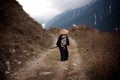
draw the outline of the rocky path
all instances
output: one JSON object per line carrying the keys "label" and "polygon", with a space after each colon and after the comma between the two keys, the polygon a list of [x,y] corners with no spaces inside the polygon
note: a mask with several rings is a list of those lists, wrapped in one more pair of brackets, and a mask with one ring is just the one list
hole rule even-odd
{"label": "rocky path", "polygon": [[[70,44],[72,44],[68,47],[69,51],[69,60],[67,61],[62,62],[60,61],[60,57],[59,50],[57,48],[53,49],[49,49],[46,51],[41,52],[40,55],[41,53],[40,57],[37,58],[26,63],[26,65],[22,68],[18,69],[20,70],[10,75],[15,78],[13,79],[16,80],[86,80],[86,77],[84,71],[83,73],[83,68],[82,64],[83,62],[81,57],[79,53],[78,52],[77,44],[75,40],[71,38],[70,39]],[[52,46],[55,46],[55,43],[57,39],[55,36],[53,36],[55,41],[54,40],[54,45]]]}

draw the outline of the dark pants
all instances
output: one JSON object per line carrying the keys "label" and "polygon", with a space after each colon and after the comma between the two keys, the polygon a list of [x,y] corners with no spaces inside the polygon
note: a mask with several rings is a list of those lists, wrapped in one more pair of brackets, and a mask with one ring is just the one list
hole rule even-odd
{"label": "dark pants", "polygon": [[61,48],[60,48],[61,60],[61,61],[65,61],[68,60],[69,55],[68,54],[68,49],[66,48],[67,49]]}

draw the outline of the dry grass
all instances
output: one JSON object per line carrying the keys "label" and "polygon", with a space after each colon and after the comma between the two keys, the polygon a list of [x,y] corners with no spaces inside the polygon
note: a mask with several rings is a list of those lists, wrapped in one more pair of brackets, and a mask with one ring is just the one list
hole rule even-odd
{"label": "dry grass", "polygon": [[[33,58],[33,57],[37,56],[40,50],[45,50],[50,47],[52,40],[52,36],[49,34],[54,34],[57,36],[60,29],[58,28],[52,28],[48,30],[46,30],[42,29],[41,25],[36,22],[31,18],[30,18],[28,14],[25,13],[20,5],[14,0],[1,0],[0,3],[0,76],[1,74],[0,79],[6,80],[6,76],[5,71],[7,71],[11,73],[24,64],[25,64],[26,61]],[[71,32],[70,34],[78,43],[79,52],[83,59],[85,63],[84,62],[84,67],[86,71],[86,74],[89,76],[90,80],[120,80],[120,54],[120,38],[118,35],[102,32],[84,25],[81,26],[72,28],[70,31]],[[12,69],[8,70],[8,63],[10,64],[11,68]],[[53,58],[53,60],[54,53],[52,57],[52,55],[48,58]],[[45,76],[44,79],[46,79]]]}
{"label": "dry grass", "polygon": [[61,35],[59,33],[61,29],[62,28],[55,27],[47,29],[47,31],[51,34],[52,34],[57,37],[59,36],[57,35]]}
{"label": "dry grass", "polygon": [[77,41],[79,45],[78,48],[79,46],[79,53],[80,53],[82,57],[85,62],[84,66],[86,71],[86,74],[89,76],[90,80],[118,80],[120,79],[119,75],[120,77],[120,68],[119,70],[120,64],[119,66],[120,58],[119,60],[120,54],[120,38],[117,34],[113,34],[105,32],[101,32],[95,29],[91,29],[90,27],[85,26],[81,25],[83,26],[76,27],[71,29],[71,34]]}
{"label": "dry grass", "polygon": [[[0,3],[0,75],[7,75],[5,74],[6,70],[8,72],[7,76],[8,74],[13,72],[20,67],[25,64],[26,61],[33,58],[34,57],[35,57],[40,53],[37,51],[41,50],[45,50],[51,46],[51,44],[52,38],[47,31],[42,28],[43,27],[31,18],[30,19],[29,15],[24,12],[21,5],[20,5],[14,0],[1,0]],[[10,67],[10,70],[8,70],[8,65],[6,65],[6,62],[9,63]],[[0,78],[2,79],[1,76]],[[4,77],[3,79],[5,79]]]}

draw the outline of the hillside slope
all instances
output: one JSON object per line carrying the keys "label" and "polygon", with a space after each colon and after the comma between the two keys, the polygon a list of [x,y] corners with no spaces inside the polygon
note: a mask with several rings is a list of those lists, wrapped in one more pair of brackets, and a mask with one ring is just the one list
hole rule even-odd
{"label": "hillside slope", "polygon": [[82,58],[84,62],[84,66],[87,77],[89,77],[89,80],[120,80],[120,57],[119,59],[120,55],[120,38],[119,34],[106,32],[102,32],[96,29],[94,29],[88,26],[84,25],[79,25],[81,26],[73,27],[70,31],[70,35],[72,35],[72,37],[76,40],[78,45],[78,50],[80,51],[78,51],[82,57]]}
{"label": "hillside slope", "polygon": [[[31,18],[30,18],[28,14],[24,12],[21,5],[20,6],[16,0],[1,0],[0,3],[0,76],[1,74],[0,79],[1,80],[5,79],[5,76],[8,75],[24,64],[27,60],[37,55],[37,52],[35,52],[36,47],[37,48],[40,50],[42,50],[49,47],[50,43],[49,42],[51,40],[51,36],[48,34],[46,30],[42,29],[42,26],[36,22]],[[49,41],[48,40],[49,37]]]}
{"label": "hillside slope", "polygon": [[1,0],[0,3],[0,80],[39,80],[49,80],[47,79],[56,80],[120,80],[120,48],[120,36],[116,33],[100,32],[100,31],[85,25],[77,26],[70,29],[70,33],[68,34],[70,38],[70,43],[72,44],[68,47],[70,56],[68,61],[64,62],[59,61],[60,57],[58,49],[50,49],[50,48],[52,44],[52,47],[56,46],[55,43],[57,39],[56,36],[58,36],[60,29],[58,28],[53,28],[46,30],[42,29],[42,26],[29,17],[29,15],[25,13],[20,5],[14,0]]}
{"label": "hillside slope", "polygon": [[120,30],[119,28],[120,25],[119,20],[120,22],[119,18],[120,20],[120,10],[119,12],[120,8],[120,1],[116,0],[117,1],[113,0],[96,0],[96,2],[92,2],[89,4],[82,7],[80,7],[76,9],[72,9],[68,11],[66,11],[56,16],[46,23],[46,28],[48,28],[56,26],[64,28],[68,28],[68,29],[72,27],[73,24],[79,25],[84,24],[90,25],[90,26],[98,29],[102,31],[115,31],[117,26],[118,30]]}

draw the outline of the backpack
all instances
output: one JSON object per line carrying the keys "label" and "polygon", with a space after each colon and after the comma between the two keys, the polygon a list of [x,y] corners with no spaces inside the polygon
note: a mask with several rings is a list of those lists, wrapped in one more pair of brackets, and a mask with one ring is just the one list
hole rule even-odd
{"label": "backpack", "polygon": [[67,44],[67,42],[66,35],[62,35],[61,38],[61,47],[65,47]]}

